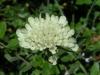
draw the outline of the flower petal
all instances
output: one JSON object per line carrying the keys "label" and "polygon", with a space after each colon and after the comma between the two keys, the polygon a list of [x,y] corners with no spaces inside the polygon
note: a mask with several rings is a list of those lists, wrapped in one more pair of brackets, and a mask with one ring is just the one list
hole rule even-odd
{"label": "flower petal", "polygon": [[61,16],[59,20],[59,24],[60,24],[64,26],[68,24],[68,21],[67,21],[65,16]]}
{"label": "flower petal", "polygon": [[53,63],[52,64],[52,65],[56,65],[57,63],[57,58],[58,60],[57,56],[50,56],[49,58],[49,62]]}

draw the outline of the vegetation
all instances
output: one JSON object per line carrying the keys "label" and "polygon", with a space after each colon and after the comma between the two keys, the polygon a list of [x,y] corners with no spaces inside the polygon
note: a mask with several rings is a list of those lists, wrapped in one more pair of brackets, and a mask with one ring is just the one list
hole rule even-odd
{"label": "vegetation", "polygon": [[[0,75],[100,75],[100,0],[0,0]],[[27,22],[28,17],[32,16],[35,17],[39,16],[39,14],[45,15],[44,14],[46,13],[53,15],[52,14],[60,16],[61,15],[65,15],[69,23],[69,26],[74,29],[75,29],[75,34],[74,36],[77,40],[79,47],[80,48],[78,52],[73,52],[64,48],[59,48],[60,51],[58,55],[59,55],[59,58],[57,62],[57,65],[53,65],[46,60],[46,57],[49,57],[43,55],[43,52],[39,52],[35,53],[33,52],[29,49],[25,49],[19,46],[19,42],[17,37],[16,34],[16,30],[19,28],[23,28],[24,26]]]}

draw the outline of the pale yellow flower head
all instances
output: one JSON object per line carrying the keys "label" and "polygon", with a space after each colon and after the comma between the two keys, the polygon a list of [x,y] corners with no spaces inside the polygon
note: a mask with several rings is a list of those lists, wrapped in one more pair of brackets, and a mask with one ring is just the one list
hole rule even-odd
{"label": "pale yellow flower head", "polygon": [[77,51],[78,49],[78,44],[77,46],[76,41],[72,36],[74,35],[74,30],[69,28],[71,27],[68,26],[68,21],[67,21],[65,16],[60,16],[60,17],[52,15],[50,17],[47,13],[45,17],[46,18],[42,18],[40,14],[40,17],[34,17],[36,18],[30,17],[28,19],[28,23],[24,26],[26,27],[22,29],[18,29],[16,32],[16,33],[18,37],[19,43],[21,47],[30,49],[35,51],[39,50],[42,51],[46,49],[47,47],[49,51],[53,54],[55,54],[57,51],[57,46],[61,46],[63,47],[72,49],[72,51]]}

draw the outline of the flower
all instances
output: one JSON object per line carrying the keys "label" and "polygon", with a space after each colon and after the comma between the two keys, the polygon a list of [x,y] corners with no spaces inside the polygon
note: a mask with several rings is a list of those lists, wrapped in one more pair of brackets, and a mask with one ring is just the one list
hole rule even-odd
{"label": "flower", "polygon": [[36,18],[30,17],[28,19],[28,23],[24,26],[26,27],[22,29],[18,29],[16,32],[16,33],[18,37],[19,43],[21,47],[30,49],[34,51],[38,51],[38,50],[42,51],[46,49],[47,47],[49,51],[53,54],[55,54],[57,51],[57,46],[61,46],[72,49],[73,51],[77,51],[78,49],[78,44],[77,46],[76,41],[72,36],[74,35],[74,30],[69,28],[71,27],[68,26],[68,21],[67,21],[65,16],[60,16],[60,17],[52,15],[50,17],[47,13],[45,18],[40,17],[42,16],[41,15],[38,17],[34,17]]}
{"label": "flower", "polygon": [[53,55],[54,56],[50,56],[48,60],[50,60],[48,61],[52,63],[52,65],[56,65],[57,63],[57,58],[58,60],[57,56]]}

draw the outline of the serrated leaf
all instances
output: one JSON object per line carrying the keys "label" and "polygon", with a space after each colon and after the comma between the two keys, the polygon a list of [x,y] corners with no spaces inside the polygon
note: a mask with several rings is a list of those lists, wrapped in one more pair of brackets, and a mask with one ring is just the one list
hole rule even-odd
{"label": "serrated leaf", "polygon": [[0,38],[1,40],[4,36],[6,31],[6,23],[2,21],[1,23],[0,21]]}

